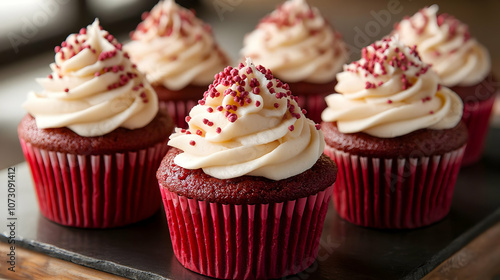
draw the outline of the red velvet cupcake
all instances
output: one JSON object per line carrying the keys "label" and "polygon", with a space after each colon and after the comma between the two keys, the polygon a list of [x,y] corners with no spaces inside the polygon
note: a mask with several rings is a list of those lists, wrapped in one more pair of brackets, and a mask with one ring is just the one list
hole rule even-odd
{"label": "red velvet cupcake", "polygon": [[399,34],[401,41],[408,45],[416,45],[423,61],[432,65],[432,69],[440,76],[441,84],[456,92],[462,99],[464,103],[464,111],[462,119],[467,125],[469,132],[469,138],[463,161],[464,165],[475,163],[480,159],[489,127],[489,123],[495,98],[495,94],[498,90],[497,83],[491,75],[491,60],[487,49],[471,36],[467,26],[449,14],[438,14],[438,6],[434,5],[422,9],[410,18],[406,18],[397,25],[394,33]]}
{"label": "red velvet cupcake", "polygon": [[449,212],[454,188],[467,140],[467,129],[460,121],[463,111],[461,98],[449,89],[438,84],[439,79],[429,66],[421,61],[415,47],[406,47],[395,37],[381,40],[363,49],[361,59],[345,66],[344,71],[337,75],[338,83],[335,89],[340,92],[326,97],[328,107],[322,114],[326,145],[325,153],[331,157],[340,168],[333,196],[335,208],[341,217],[357,225],[380,228],[416,228],[434,223],[442,219]]}
{"label": "red velvet cupcake", "polygon": [[201,274],[222,279],[253,279],[276,278],[300,272],[312,264],[317,256],[319,240],[337,172],[335,164],[323,154],[324,142],[322,133],[312,121],[306,118],[286,84],[281,84],[262,66],[256,67],[249,59],[238,68],[229,67],[215,76],[215,80],[199,104],[192,109],[188,118],[189,129],[177,129],[168,144],[175,147],[168,152],[157,173],[169,226],[174,253],[184,267]]}
{"label": "red velvet cupcake", "polygon": [[155,92],[129,60],[114,37],[101,28],[97,19],[93,24],[80,30],[79,34],[71,34],[60,46],[56,47],[55,63],[51,64],[53,72],[47,78],[37,79],[44,89],[40,92],[31,92],[23,106],[28,112],[19,125],[18,132],[23,151],[32,173],[41,213],[49,219],[62,225],[88,228],[105,228],[122,226],[147,218],[159,209],[161,201],[155,174],[161,160],[168,150],[166,143],[174,125],[168,114],[158,111],[158,100]]}
{"label": "red velvet cupcake", "polygon": [[243,49],[241,51],[242,56],[251,58],[257,64],[261,64],[271,70],[276,77],[289,84],[290,88],[294,94],[299,97],[298,105],[307,111],[307,117],[316,122],[321,122],[321,112],[327,107],[324,98],[333,91],[336,83],[335,76],[342,68],[342,66],[348,59],[347,49],[339,33],[326,21],[317,8],[309,6],[305,0],[291,0],[285,2],[274,11],[262,19],[254,30],[245,36]]}
{"label": "red velvet cupcake", "polygon": [[210,26],[195,16],[194,12],[178,5],[172,0],[165,1],[161,0],[150,12],[143,14],[143,20],[131,34],[132,41],[123,46],[129,52],[132,62],[136,63],[139,70],[146,74],[148,80],[156,91],[160,102],[160,108],[166,108],[178,127],[187,127],[184,119],[188,114],[190,110],[202,96],[208,85],[212,82],[214,75],[223,69],[229,63],[229,59],[216,43]]}

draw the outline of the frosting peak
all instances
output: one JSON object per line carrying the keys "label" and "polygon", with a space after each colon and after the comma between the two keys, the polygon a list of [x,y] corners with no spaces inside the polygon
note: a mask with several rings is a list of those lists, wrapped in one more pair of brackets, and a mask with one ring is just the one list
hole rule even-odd
{"label": "frosting peak", "polygon": [[450,87],[458,85],[463,86],[469,86],[477,84],[487,76],[491,69],[490,57],[487,49],[471,37],[467,26],[452,16],[447,14],[438,14],[439,7],[436,4],[431,6],[424,8],[411,17],[406,18],[399,23],[395,29],[395,33],[399,34],[401,41],[408,45],[416,45],[421,55],[424,62],[431,64],[433,69],[439,76],[443,85]]}
{"label": "frosting peak", "polygon": [[215,80],[204,94],[204,98],[191,111],[186,119],[189,129],[177,129],[168,144],[184,151],[175,158],[175,163],[187,169],[202,168],[205,173],[220,179],[232,178],[244,175],[261,176],[275,180],[285,179],[301,173],[314,165],[323,152],[324,140],[322,133],[312,121],[306,118],[289,89],[288,85],[273,77],[271,71],[259,65],[255,67],[251,60],[247,58],[246,65],[242,64],[237,68],[228,67],[215,76]]}
{"label": "frosting peak", "polygon": [[119,127],[131,129],[143,127],[153,119],[158,111],[158,103],[156,94],[128,58],[128,54],[122,51],[122,45],[110,34],[101,27],[97,18],[93,24],[81,29],[78,34],[71,34],[61,45],[55,48],[55,62],[50,65],[53,72],[46,78],[37,79],[38,83],[45,89],[41,92],[30,92],[27,100],[22,106],[35,117],[38,128],[50,128],[67,127],[82,136],[100,136],[106,134]]}
{"label": "frosting peak", "polygon": [[421,61],[415,46],[411,48],[403,45],[396,36],[378,41],[362,50],[362,58],[344,67],[344,71],[337,75],[338,84],[335,89],[342,94],[333,94],[326,97],[328,108],[322,112],[322,119],[327,122],[337,122],[338,129],[343,133],[364,132],[374,136],[383,138],[400,136],[422,128],[441,129],[454,127],[461,119],[463,105],[458,95],[447,88],[439,86],[437,76],[426,64]]}
{"label": "frosting peak", "polygon": [[309,6],[305,0],[289,0],[282,4],[274,11],[262,19],[254,31],[246,35],[244,41],[244,46],[240,53],[244,56],[252,58],[256,64],[261,64],[272,70],[276,76],[288,82],[296,82],[303,81],[315,83],[326,83],[334,80],[335,76],[347,59],[347,51],[339,32],[335,31],[320,13],[317,8]]}
{"label": "frosting peak", "polygon": [[139,69],[146,74],[148,80],[154,85],[162,85],[171,90],[179,90],[191,84],[205,86],[211,83],[214,74],[223,69],[228,63],[228,59],[216,43],[210,26],[196,17],[193,11],[181,7],[172,0],[161,1],[148,13],[143,14],[143,20],[131,34],[132,41],[125,45],[125,49],[130,53],[132,61],[137,64]]}

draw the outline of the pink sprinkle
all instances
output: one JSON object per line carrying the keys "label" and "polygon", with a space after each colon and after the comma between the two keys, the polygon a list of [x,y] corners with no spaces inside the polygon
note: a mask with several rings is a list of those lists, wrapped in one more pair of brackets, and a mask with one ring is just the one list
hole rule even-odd
{"label": "pink sprinkle", "polygon": [[437,90],[441,90],[442,87],[440,83],[439,85],[438,83]]}
{"label": "pink sprinkle", "polygon": [[234,114],[231,114],[228,116],[228,120],[233,123],[237,120],[237,115],[233,113]]}
{"label": "pink sprinkle", "polygon": [[256,87],[253,88],[253,93],[256,94],[260,94],[260,88]]}
{"label": "pink sprinkle", "polygon": [[54,49],[54,50],[57,54],[61,49],[61,47],[60,46],[56,46]]}
{"label": "pink sprinkle", "polygon": [[188,122],[192,119],[191,118],[190,116],[186,116],[185,119],[186,122]]}
{"label": "pink sprinkle", "polygon": [[253,72],[253,70],[249,67],[248,69],[247,67],[246,73],[249,74]]}
{"label": "pink sprinkle", "polygon": [[217,134],[221,133],[221,128],[219,127],[216,128],[216,133],[219,133]]}
{"label": "pink sprinkle", "polygon": [[196,144],[197,143],[193,140],[192,140],[188,143],[192,146],[195,146]]}
{"label": "pink sprinkle", "polygon": [[307,110],[306,109],[302,109],[302,112],[305,116],[307,114]]}
{"label": "pink sprinkle", "polygon": [[201,121],[205,124],[207,124],[209,122],[208,119],[205,118]]}
{"label": "pink sprinkle", "polygon": [[219,105],[219,107],[218,105],[216,109],[219,111],[222,111],[223,110],[223,106]]}
{"label": "pink sprinkle", "polygon": [[214,112],[213,111],[213,108],[209,107],[208,109],[207,107],[207,111],[210,113]]}
{"label": "pink sprinkle", "polygon": [[434,111],[431,111],[428,113],[433,114],[434,114]]}
{"label": "pink sprinkle", "polygon": [[272,87],[273,85],[272,81],[271,83],[270,81],[267,85],[267,87],[268,89]]}
{"label": "pink sprinkle", "polygon": [[388,105],[389,104],[392,104],[393,102],[393,101],[389,99],[390,100],[387,100]]}
{"label": "pink sprinkle", "polygon": [[100,76],[100,72],[95,72],[94,76],[96,77]]}
{"label": "pink sprinkle", "polygon": [[318,130],[322,129],[321,128],[321,125],[319,124],[315,124],[315,128]]}
{"label": "pink sprinkle", "polygon": [[79,32],[79,34],[83,34],[82,35],[87,33],[87,30],[85,28],[81,28]]}
{"label": "pink sprinkle", "polygon": [[52,74],[49,74],[48,77],[49,79],[53,79],[53,78]]}
{"label": "pink sprinkle", "polygon": [[295,126],[291,125],[288,127],[289,131],[293,131],[294,129],[294,127]]}
{"label": "pink sprinkle", "polygon": [[202,131],[201,130],[197,130],[196,133],[197,135],[201,136],[202,135]]}
{"label": "pink sprinkle", "polygon": [[213,127],[214,123],[210,121],[206,124],[211,127],[212,125]]}

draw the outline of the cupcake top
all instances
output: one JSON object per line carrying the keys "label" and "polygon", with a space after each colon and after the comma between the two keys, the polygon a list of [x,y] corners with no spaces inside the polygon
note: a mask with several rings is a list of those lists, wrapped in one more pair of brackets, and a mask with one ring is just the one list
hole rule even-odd
{"label": "cupcake top", "polygon": [[429,66],[421,61],[416,46],[411,47],[405,46],[396,36],[378,41],[362,49],[362,58],[344,67],[344,71],[337,75],[338,83],[335,88],[339,94],[332,94],[326,97],[327,107],[321,115],[324,122],[336,122],[340,132],[345,133],[364,132],[373,136],[384,138],[397,137],[423,128],[436,129],[445,129],[455,127],[461,119],[463,106],[462,101],[456,93],[447,88],[440,85],[438,76],[431,70]]}
{"label": "cupcake top", "polygon": [[206,86],[212,82],[214,75],[223,69],[228,63],[228,59],[216,43],[210,26],[195,16],[194,12],[177,5],[174,0],[161,1],[148,13],[143,14],[143,20],[131,34],[132,41],[123,46],[130,54],[132,60],[147,77],[150,83],[154,85],[162,85],[171,90],[179,90],[191,84],[195,85]]}
{"label": "cupcake top", "polygon": [[471,37],[467,26],[452,16],[447,14],[438,14],[439,7],[436,4],[431,6],[424,8],[410,18],[406,18],[399,23],[395,29],[395,33],[399,34],[401,41],[408,45],[416,45],[423,61],[432,65],[432,69],[439,75],[442,84],[449,87],[456,86],[471,86],[479,83],[488,75],[491,70],[491,63],[489,54],[486,48]]}
{"label": "cupcake top", "polygon": [[245,175],[260,176],[274,180],[279,180],[299,174],[312,167],[321,155],[325,146],[323,135],[318,126],[306,117],[297,104],[296,97],[291,94],[288,85],[273,77],[271,71],[260,65],[256,67],[248,57],[245,64],[240,64],[238,68],[227,67],[221,72],[215,75],[215,80],[204,94],[204,98],[190,112],[186,119],[189,129],[178,129],[170,138],[169,145],[184,151],[175,157],[175,163],[183,168],[190,169],[202,168],[206,174],[221,179],[233,178]]}
{"label": "cupcake top", "polygon": [[244,41],[244,46],[240,53],[245,57],[250,57],[257,64],[261,64],[272,70],[276,76],[288,82],[297,82],[301,81],[315,83],[325,83],[333,81],[347,59],[347,50],[339,32],[335,31],[320,13],[317,8],[309,6],[305,0],[288,0],[269,15],[262,19],[254,31],[246,35]]}
{"label": "cupcake top", "polygon": [[86,137],[104,135],[119,127],[134,129],[144,127],[154,118],[158,111],[158,102],[156,94],[152,88],[129,60],[127,55],[122,49],[122,45],[107,31],[103,30],[96,18],[93,24],[81,29],[78,34],[72,34],[59,46],[55,47],[55,62],[50,65],[53,72],[46,78],[37,79],[38,83],[44,88],[41,92],[30,92],[26,101],[23,106],[36,120],[37,127],[41,129],[67,127],[79,135]]}

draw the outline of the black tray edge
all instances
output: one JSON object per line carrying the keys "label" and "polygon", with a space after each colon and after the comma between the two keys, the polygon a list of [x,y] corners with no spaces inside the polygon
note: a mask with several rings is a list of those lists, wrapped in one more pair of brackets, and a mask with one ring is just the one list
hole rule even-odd
{"label": "black tray edge", "polygon": [[401,279],[410,280],[414,280],[421,279],[465,246],[478,236],[497,223],[500,222],[500,207],[491,214],[465,232],[459,236],[443,249],[437,253],[430,259],[417,268],[412,271],[406,276]]}

